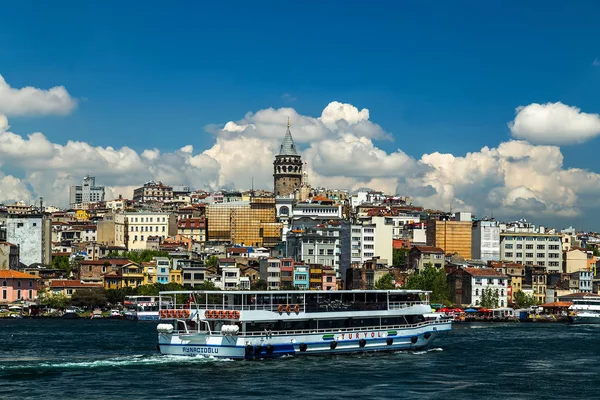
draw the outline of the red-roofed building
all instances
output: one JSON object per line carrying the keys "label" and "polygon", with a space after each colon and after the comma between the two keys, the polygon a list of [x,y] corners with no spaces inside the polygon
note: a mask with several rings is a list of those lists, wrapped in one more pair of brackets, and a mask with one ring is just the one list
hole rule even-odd
{"label": "red-roofed building", "polygon": [[198,242],[204,242],[206,239],[206,224],[204,218],[186,218],[178,221],[178,234],[192,239]]}
{"label": "red-roofed building", "polygon": [[127,259],[117,259],[103,258],[105,259],[93,260],[82,260],[78,269],[74,270],[74,275],[76,279],[87,283],[103,283],[103,275],[130,263],[132,262]]}
{"label": "red-roofed building", "polygon": [[32,302],[37,299],[38,279],[36,276],[13,270],[0,270],[0,281],[2,288],[2,292],[0,302],[4,304],[11,303],[19,300]]}
{"label": "red-roofed building", "polygon": [[499,307],[505,307],[508,303],[508,277],[504,274],[492,268],[477,268],[466,267],[457,269],[448,275],[448,282],[450,289],[451,300],[455,303],[467,307],[480,306],[485,292],[489,292],[493,296],[497,298],[497,304],[487,304],[486,307],[493,306],[492,308]]}
{"label": "red-roofed building", "polygon": [[85,283],[77,280],[52,280],[49,285],[52,296],[57,295],[63,295],[69,299],[77,290],[86,289],[101,288],[104,286],[100,283],[96,284]]}

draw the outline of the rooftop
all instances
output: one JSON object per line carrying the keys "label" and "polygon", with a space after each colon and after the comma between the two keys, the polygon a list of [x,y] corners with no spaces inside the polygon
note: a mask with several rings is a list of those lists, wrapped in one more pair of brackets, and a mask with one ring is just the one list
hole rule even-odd
{"label": "rooftop", "polygon": [[288,118],[288,123],[287,130],[285,134],[284,139],[281,145],[279,155],[282,156],[298,156],[298,154],[290,130],[290,124]]}
{"label": "rooftop", "polygon": [[0,279],[39,279],[36,276],[17,271],[13,270],[0,270]]}

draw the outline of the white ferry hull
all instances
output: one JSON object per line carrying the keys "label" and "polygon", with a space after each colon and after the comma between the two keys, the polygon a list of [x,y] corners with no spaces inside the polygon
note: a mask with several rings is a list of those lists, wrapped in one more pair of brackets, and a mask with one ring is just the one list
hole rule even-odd
{"label": "white ferry hull", "polygon": [[194,356],[199,355],[218,358],[241,359],[255,359],[297,355],[318,355],[386,351],[417,350],[429,347],[435,339],[451,330],[451,322],[446,322],[413,327],[386,329],[362,330],[339,332],[325,332],[300,335],[246,336],[222,336],[222,335],[162,333],[158,335],[160,353],[168,355],[181,355]]}
{"label": "white ferry hull", "polygon": [[580,312],[570,317],[572,323],[577,324],[600,324],[600,313],[582,312]]}

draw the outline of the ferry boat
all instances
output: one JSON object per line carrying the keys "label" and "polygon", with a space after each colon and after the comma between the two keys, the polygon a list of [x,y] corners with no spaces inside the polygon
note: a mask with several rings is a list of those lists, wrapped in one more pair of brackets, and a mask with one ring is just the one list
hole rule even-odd
{"label": "ferry boat", "polygon": [[573,305],[569,306],[569,319],[572,323],[579,324],[600,324],[600,297],[596,296],[591,297],[584,296],[584,297],[572,300]]}
{"label": "ferry boat", "polygon": [[417,290],[392,290],[344,291],[177,291],[161,292],[159,300],[158,348],[160,353],[168,355],[202,355],[212,357],[235,359],[257,359],[296,355],[314,355],[403,350],[417,350],[429,347],[436,338],[447,335],[452,327],[452,320],[439,313],[433,313],[429,303],[429,292]]}
{"label": "ferry boat", "polygon": [[158,296],[126,296],[123,305],[124,306],[123,317],[128,320],[145,321],[159,321],[159,311]]}

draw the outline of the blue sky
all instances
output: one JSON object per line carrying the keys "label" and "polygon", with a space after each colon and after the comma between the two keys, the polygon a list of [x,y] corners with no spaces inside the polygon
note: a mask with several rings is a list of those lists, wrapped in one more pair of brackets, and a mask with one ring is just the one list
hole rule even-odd
{"label": "blue sky", "polygon": [[[414,158],[437,151],[461,156],[486,146],[495,147],[511,138],[507,123],[515,117],[515,108],[533,103],[561,102],[589,113],[599,113],[600,68],[593,63],[600,55],[597,21],[600,2],[563,3],[550,1],[508,2],[291,1],[225,2],[97,2],[63,1],[55,3],[22,1],[4,5],[0,27],[0,73],[12,87],[34,86],[41,89],[61,85],[80,103],[69,116],[8,117],[12,131],[22,135],[41,130],[52,143],[66,144],[67,140],[81,140],[95,146],[128,146],[140,152],[153,147],[170,152],[192,143],[198,151],[212,147],[216,137],[205,131],[205,126],[240,120],[247,113],[267,108],[293,107],[299,114],[317,117],[330,102],[339,101],[370,110],[370,119],[392,135],[394,140],[377,140],[377,146],[389,153],[399,148]],[[597,137],[582,144],[561,146],[566,166],[596,170],[595,151]],[[12,165],[5,165],[4,173],[12,173]]]}
{"label": "blue sky", "polygon": [[[589,112],[600,111],[596,94],[600,86],[600,70],[591,64],[599,54],[596,18],[599,11],[596,3],[521,2],[510,5],[475,2],[299,2],[186,2],[102,3],[73,1],[53,4],[44,2],[16,2],[4,8],[0,34],[0,72],[13,87],[64,85],[73,96],[84,99],[72,116],[40,119],[11,118],[12,129],[22,132],[42,130],[53,141],[63,142],[72,137],[100,145],[129,145],[140,149],[142,139],[146,145],[175,148],[192,140],[200,146],[211,143],[202,126],[242,117],[246,112],[268,107],[292,106],[302,113],[317,115],[329,101],[338,100],[370,109],[372,118],[401,143],[413,142],[404,150],[414,155],[437,150],[463,153],[505,140],[509,134],[506,123],[513,118],[515,107],[533,102],[563,101]],[[592,165],[590,145],[565,149],[568,163],[584,167]],[[393,149],[398,144],[382,143],[382,148]],[[286,93],[296,100],[290,103],[281,97]]]}

